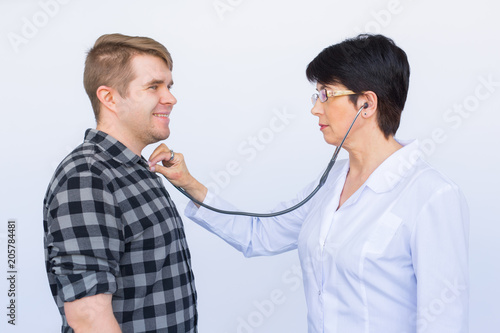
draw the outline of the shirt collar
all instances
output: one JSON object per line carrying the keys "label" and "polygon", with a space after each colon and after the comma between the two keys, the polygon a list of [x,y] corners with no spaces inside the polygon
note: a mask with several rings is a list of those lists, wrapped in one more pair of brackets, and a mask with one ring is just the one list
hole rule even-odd
{"label": "shirt collar", "polygon": [[104,132],[94,129],[88,129],[85,133],[85,142],[93,143],[99,147],[113,159],[118,162],[125,165],[129,166],[134,165],[140,162],[144,162],[142,157],[135,154],[123,144],[110,135]]}
{"label": "shirt collar", "polygon": [[395,187],[399,182],[413,167],[417,162],[422,154],[421,150],[419,148],[418,140],[413,140],[409,141],[397,140],[403,147],[395,152],[384,161],[370,176],[366,182],[366,186],[370,187],[375,193],[381,193],[389,191]]}

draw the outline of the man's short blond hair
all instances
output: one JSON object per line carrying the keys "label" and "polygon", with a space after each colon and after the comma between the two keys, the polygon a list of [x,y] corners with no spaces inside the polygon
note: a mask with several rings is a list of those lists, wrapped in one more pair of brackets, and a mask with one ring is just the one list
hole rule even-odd
{"label": "man's short blond hair", "polygon": [[136,55],[144,54],[156,56],[164,60],[169,69],[172,70],[173,64],[172,59],[169,52],[163,45],[148,37],[128,36],[116,33],[103,35],[97,39],[94,45],[88,52],[85,64],[84,77],[84,87],[90,99],[95,116],[97,121],[99,121],[100,105],[101,104],[97,96],[97,89],[102,85],[115,88],[122,97],[127,96],[129,83],[136,77],[132,67],[132,58]]}

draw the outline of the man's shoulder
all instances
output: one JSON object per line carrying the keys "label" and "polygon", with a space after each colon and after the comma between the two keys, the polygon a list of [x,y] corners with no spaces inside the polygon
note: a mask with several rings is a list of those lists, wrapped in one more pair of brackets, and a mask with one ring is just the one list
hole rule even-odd
{"label": "man's shoulder", "polygon": [[99,148],[95,143],[85,141],[78,146],[63,159],[56,169],[50,182],[47,191],[47,196],[54,192],[58,192],[61,188],[65,187],[69,179],[85,177],[95,177],[104,180],[106,179],[106,170],[110,169],[109,156]]}
{"label": "man's shoulder", "polygon": [[65,157],[57,168],[54,174],[54,178],[58,178],[62,176],[68,176],[84,172],[98,173],[106,168],[105,165],[107,161],[107,156],[96,144],[89,142],[84,142],[78,146],[70,153]]}

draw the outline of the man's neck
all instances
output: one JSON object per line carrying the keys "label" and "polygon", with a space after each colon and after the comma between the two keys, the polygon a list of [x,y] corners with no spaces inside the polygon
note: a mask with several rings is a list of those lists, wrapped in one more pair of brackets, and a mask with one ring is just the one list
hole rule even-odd
{"label": "man's neck", "polygon": [[142,151],[145,146],[143,146],[136,140],[131,140],[129,136],[122,134],[126,132],[115,127],[107,126],[102,125],[104,124],[97,123],[96,129],[103,132],[119,141],[135,154],[141,156]]}

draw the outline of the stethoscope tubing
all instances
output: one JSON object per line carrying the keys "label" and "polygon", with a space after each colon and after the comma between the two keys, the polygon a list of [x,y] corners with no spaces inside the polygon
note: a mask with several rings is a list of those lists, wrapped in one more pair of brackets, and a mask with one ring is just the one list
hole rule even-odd
{"label": "stethoscope tubing", "polygon": [[337,157],[346,139],[359,115],[363,109],[367,107],[366,102],[358,111],[348,130],[345,135],[340,144],[336,149],[319,182],[315,189],[305,198],[300,202],[291,207],[277,212],[267,213],[257,213],[241,211],[230,211],[217,208],[211,206],[203,203],[198,200],[194,198],[182,188],[172,184],[173,186],[188,198],[195,203],[205,208],[221,214],[232,215],[246,216],[264,218],[273,217],[285,214],[295,210],[302,206],[312,198],[326,182],[327,178],[337,159]]}

